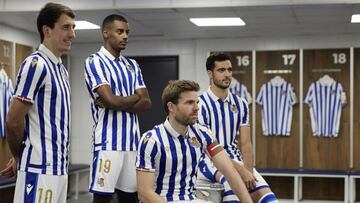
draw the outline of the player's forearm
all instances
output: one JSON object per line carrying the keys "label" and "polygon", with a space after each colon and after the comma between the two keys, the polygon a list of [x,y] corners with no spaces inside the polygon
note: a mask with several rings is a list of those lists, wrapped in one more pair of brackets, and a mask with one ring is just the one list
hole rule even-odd
{"label": "player's forearm", "polygon": [[165,199],[163,198],[158,194],[151,190],[145,190],[147,191],[142,190],[138,190],[138,196],[140,201],[144,203],[166,203]]}
{"label": "player's forearm", "polygon": [[241,147],[241,150],[243,157],[244,164],[246,169],[250,171],[252,174],[253,172],[253,158],[252,147],[251,143],[245,143],[247,144],[243,144],[245,145]]}
{"label": "player's forearm", "polygon": [[9,147],[14,158],[17,160],[21,152],[21,147],[23,139],[24,134],[24,121],[8,119],[8,120],[6,123],[6,127],[7,137],[6,137]]}
{"label": "player's forearm", "polygon": [[137,113],[142,112],[144,112],[150,109],[152,105],[151,100],[148,98],[142,98],[137,101],[139,102],[137,102],[133,105],[126,109],[126,111],[131,112]]}
{"label": "player's forearm", "polygon": [[113,96],[112,98],[108,99],[103,99],[104,107],[110,109],[118,111],[125,111],[132,106],[136,104],[139,100],[140,99],[138,95],[134,94],[135,95],[125,96]]}

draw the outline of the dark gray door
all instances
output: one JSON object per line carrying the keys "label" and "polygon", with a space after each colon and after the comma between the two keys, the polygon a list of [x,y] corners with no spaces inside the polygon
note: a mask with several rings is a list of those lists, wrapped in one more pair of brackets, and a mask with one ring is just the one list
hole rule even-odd
{"label": "dark gray door", "polygon": [[169,80],[174,80],[178,79],[178,56],[146,56],[144,57],[130,57],[137,61],[141,68],[143,77],[149,93],[152,103],[152,108],[148,111],[144,113],[139,113],[140,130],[142,134],[143,133],[151,129],[156,125],[162,123],[166,117],[166,113],[164,109],[161,101],[161,97],[163,89],[167,85]]}

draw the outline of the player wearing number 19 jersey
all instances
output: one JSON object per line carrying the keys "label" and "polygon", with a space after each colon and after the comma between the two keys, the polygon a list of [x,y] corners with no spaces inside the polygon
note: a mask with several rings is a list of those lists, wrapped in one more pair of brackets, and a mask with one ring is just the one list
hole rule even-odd
{"label": "player wearing number 19 jersey", "polygon": [[135,162],[137,146],[140,139],[139,123],[137,113],[148,110],[151,105],[150,99],[139,66],[135,60],[127,58],[121,54],[127,43],[129,31],[129,26],[126,19],[122,16],[116,15],[109,15],[104,19],[102,27],[102,32],[104,40],[104,45],[97,53],[93,54],[86,59],[85,66],[85,71],[86,85],[90,96],[92,116],[94,121],[93,132],[93,162],[91,166],[91,173],[89,190],[94,194],[94,203],[110,202],[115,189],[117,189],[119,203],[130,203],[137,202],[136,185],[136,176]]}

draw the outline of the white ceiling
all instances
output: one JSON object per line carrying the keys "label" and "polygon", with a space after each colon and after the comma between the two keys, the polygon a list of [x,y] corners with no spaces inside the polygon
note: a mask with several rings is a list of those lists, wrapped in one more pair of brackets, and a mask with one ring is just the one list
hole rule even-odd
{"label": "white ceiling", "polygon": [[[68,5],[76,11],[76,20],[87,20],[100,25],[105,16],[115,13],[123,15],[130,21],[130,39],[189,39],[222,38],[259,37],[310,35],[327,35],[360,34],[360,24],[351,24],[350,20],[352,13],[360,13],[360,1],[346,1],[304,0],[300,1],[282,0],[262,1],[226,0],[158,0],[154,1],[144,0],[74,0],[70,1],[57,1]],[[0,0],[0,23],[32,32],[36,32],[36,17],[39,10],[47,1]],[[233,17],[235,16],[241,17],[247,24],[243,27],[197,27],[187,20],[191,17]],[[81,43],[96,42],[102,41],[100,30],[92,31],[77,31],[77,36],[75,42]]]}

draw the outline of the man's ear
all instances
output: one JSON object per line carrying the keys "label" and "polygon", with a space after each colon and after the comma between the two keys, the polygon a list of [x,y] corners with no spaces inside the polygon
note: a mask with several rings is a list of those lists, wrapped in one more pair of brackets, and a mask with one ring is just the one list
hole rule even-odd
{"label": "man's ear", "polygon": [[50,27],[46,26],[48,25],[43,25],[42,29],[43,35],[44,33],[44,38],[45,38],[49,37],[50,33]]}
{"label": "man's ear", "polygon": [[167,106],[169,113],[172,112],[174,112],[174,108],[175,106],[172,102],[168,102],[167,105]]}
{"label": "man's ear", "polygon": [[105,38],[106,40],[109,36],[109,34],[107,30],[103,30],[102,32],[104,40]]}
{"label": "man's ear", "polygon": [[213,72],[211,70],[207,70],[207,72],[209,79],[212,79],[213,77]]}

